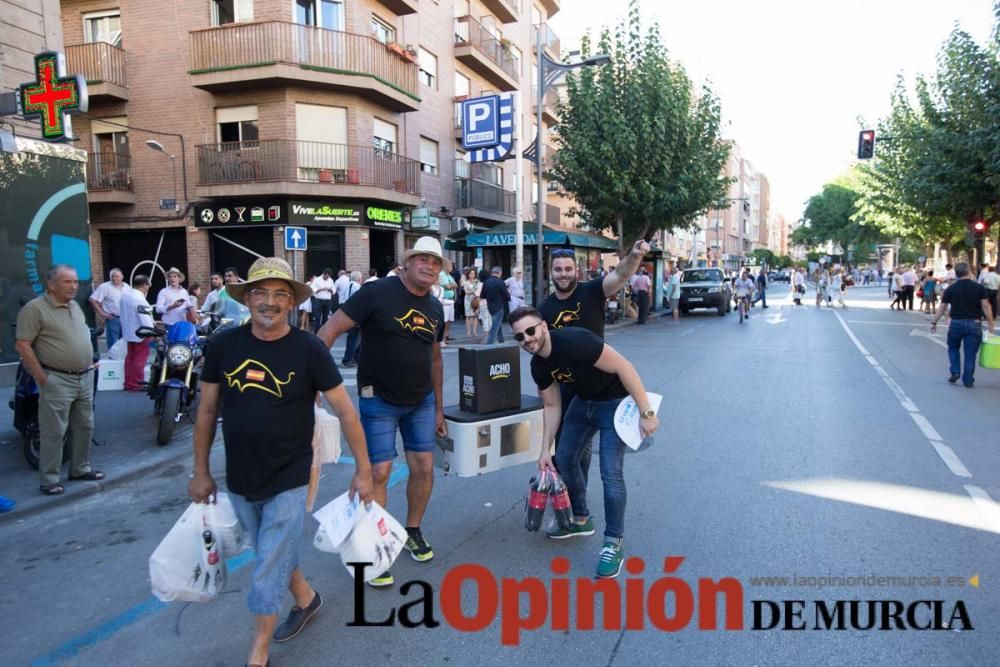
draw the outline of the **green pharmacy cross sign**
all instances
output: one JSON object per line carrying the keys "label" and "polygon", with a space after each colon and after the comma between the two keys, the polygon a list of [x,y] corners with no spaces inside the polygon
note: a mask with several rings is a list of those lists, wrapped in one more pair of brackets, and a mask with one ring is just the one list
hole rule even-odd
{"label": "green pharmacy cross sign", "polygon": [[60,52],[46,52],[35,55],[35,67],[36,81],[29,83],[21,84],[19,88],[19,101],[20,113],[27,118],[37,115],[40,119],[42,136],[49,141],[65,141],[73,138],[70,118],[68,114],[72,112],[85,112],[88,108],[88,95],[86,82],[82,75],[66,76],[64,57]]}

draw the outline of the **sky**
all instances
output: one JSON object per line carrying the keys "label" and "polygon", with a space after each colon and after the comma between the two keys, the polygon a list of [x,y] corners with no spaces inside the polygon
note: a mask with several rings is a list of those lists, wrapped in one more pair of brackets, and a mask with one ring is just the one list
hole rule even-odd
{"label": "sky", "polygon": [[[802,216],[805,201],[856,161],[859,116],[870,126],[889,113],[890,96],[899,73],[912,85],[916,74],[934,74],[936,54],[956,23],[984,45],[993,27],[992,0],[840,0],[836,2],[773,0],[640,0],[640,13],[645,25],[658,20],[662,39],[672,58],[681,62],[696,84],[707,82],[721,99],[725,138],[735,140],[755,169],[765,172],[770,183],[772,210],[793,222]],[[562,0],[561,9],[549,22],[565,50],[577,47],[580,37],[589,31],[596,37],[602,27],[614,25],[626,17],[626,0]]]}

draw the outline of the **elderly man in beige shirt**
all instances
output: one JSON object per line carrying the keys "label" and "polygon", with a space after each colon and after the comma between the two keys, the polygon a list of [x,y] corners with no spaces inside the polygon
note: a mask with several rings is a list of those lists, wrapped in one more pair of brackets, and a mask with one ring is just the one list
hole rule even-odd
{"label": "elderly man in beige shirt", "polygon": [[93,481],[104,479],[103,473],[91,469],[90,452],[93,430],[94,365],[90,331],[81,308],[75,300],[79,286],[77,272],[70,265],[54,265],[46,274],[47,292],[27,303],[18,314],[16,330],[16,348],[26,368],[39,386],[39,410],[40,454],[39,459],[40,491],[46,495],[60,495],[65,491],[60,482],[64,440],[68,427],[71,431],[69,480]]}

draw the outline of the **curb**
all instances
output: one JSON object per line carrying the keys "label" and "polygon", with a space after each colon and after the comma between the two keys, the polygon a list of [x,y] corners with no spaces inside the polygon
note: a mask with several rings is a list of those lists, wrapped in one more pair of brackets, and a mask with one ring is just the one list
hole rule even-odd
{"label": "curb", "polygon": [[63,495],[50,497],[40,495],[36,498],[18,502],[12,511],[0,514],[0,526],[53,509],[62,507],[74,501],[105,491],[113,489],[150,474],[160,467],[193,456],[189,447],[168,458],[150,462],[144,465],[125,470],[111,478],[93,482],[75,482],[63,485],[68,489]]}

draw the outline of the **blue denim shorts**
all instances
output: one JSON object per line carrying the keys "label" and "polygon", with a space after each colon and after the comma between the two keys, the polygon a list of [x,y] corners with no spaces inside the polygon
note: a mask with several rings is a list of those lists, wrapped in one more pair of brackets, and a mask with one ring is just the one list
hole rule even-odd
{"label": "blue denim shorts", "polygon": [[285,593],[288,588],[293,570],[298,566],[308,486],[302,486],[261,501],[248,501],[245,497],[233,493],[229,494],[236,514],[255,550],[256,561],[248,597],[248,607],[254,615],[273,615],[281,612]]}
{"label": "blue denim shorts", "polygon": [[378,397],[359,399],[360,418],[366,437],[369,458],[372,464],[390,461],[397,456],[396,445],[396,432],[398,428],[403,440],[404,450],[416,452],[432,452],[436,441],[435,396],[432,390],[421,403],[413,406],[399,406],[388,403]]}

